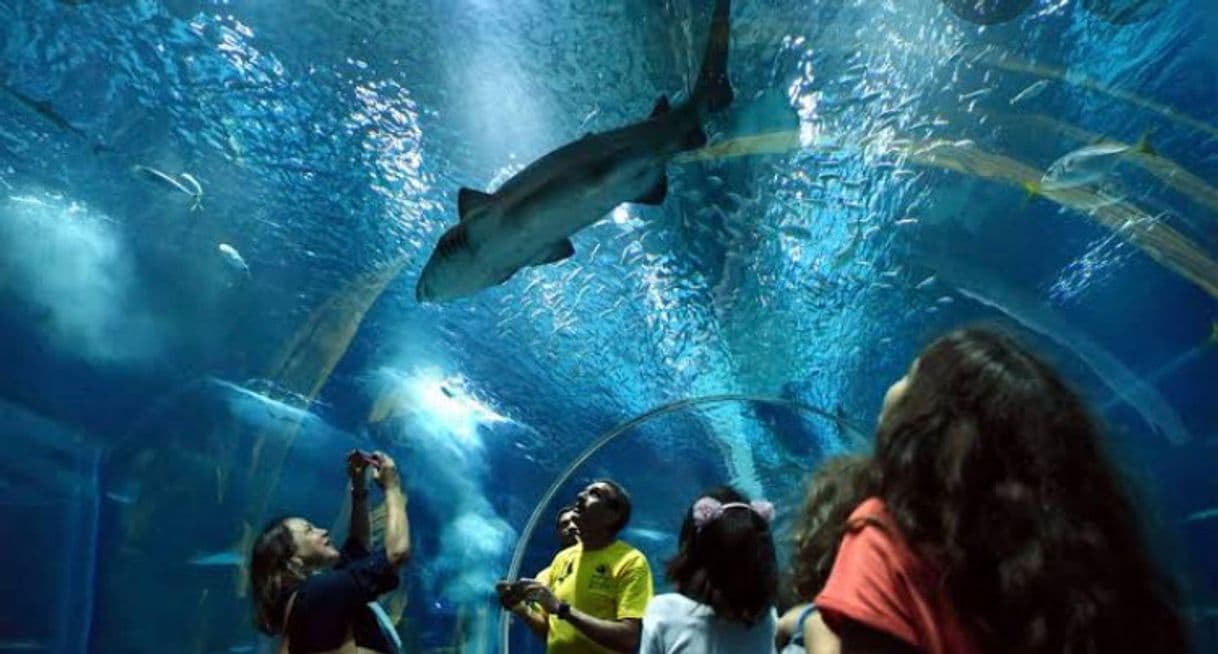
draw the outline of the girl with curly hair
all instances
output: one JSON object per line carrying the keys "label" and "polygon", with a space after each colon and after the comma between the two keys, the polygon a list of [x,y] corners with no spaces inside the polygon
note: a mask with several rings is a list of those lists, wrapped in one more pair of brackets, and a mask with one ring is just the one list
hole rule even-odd
{"label": "girl with curly hair", "polygon": [[927,347],[885,397],[876,434],[869,497],[852,512],[828,582],[815,600],[820,619],[810,621],[819,652],[878,652],[1064,654],[1178,653],[1189,648],[1169,585],[1155,568],[1131,501],[1102,450],[1101,433],[1080,400],[1055,371],[1007,337],[983,330],[965,329],[949,333]]}

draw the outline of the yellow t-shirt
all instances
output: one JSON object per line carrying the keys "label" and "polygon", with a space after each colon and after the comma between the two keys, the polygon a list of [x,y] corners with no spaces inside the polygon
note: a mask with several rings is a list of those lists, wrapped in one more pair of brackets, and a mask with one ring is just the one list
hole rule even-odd
{"label": "yellow t-shirt", "polygon": [[[558,599],[594,617],[608,620],[641,619],[654,591],[651,572],[644,554],[620,540],[600,550],[585,552],[579,543],[558,553],[546,571],[548,585]],[[546,654],[611,654],[611,650],[601,647],[580,633],[571,624],[550,615]]]}

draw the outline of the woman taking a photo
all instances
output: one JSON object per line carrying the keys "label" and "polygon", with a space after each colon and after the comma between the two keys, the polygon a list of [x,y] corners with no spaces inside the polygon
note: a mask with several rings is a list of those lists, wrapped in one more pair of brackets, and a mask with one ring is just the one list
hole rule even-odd
{"label": "woman taking a photo", "polygon": [[[281,638],[280,654],[357,654],[369,653],[392,654],[399,649],[396,633],[378,619],[377,607],[371,605],[381,595],[399,586],[399,567],[410,557],[410,540],[405,499],[395,461],[381,451],[370,455],[354,451],[347,456],[347,468],[351,483],[352,512],[348,537],[341,551],[333,546],[327,532],[301,517],[280,518],[270,522],[255,541],[250,569],[256,624],[263,633]],[[371,467],[373,480],[383,489],[386,515],[383,547],[371,547],[366,470]]]}

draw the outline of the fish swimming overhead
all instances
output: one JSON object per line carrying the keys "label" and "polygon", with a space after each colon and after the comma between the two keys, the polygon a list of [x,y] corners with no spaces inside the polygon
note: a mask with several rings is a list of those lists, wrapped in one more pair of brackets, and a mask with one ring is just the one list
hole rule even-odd
{"label": "fish swimming overhead", "polygon": [[1063,156],[1051,164],[1041,181],[1040,186],[1043,190],[1062,190],[1097,184],[1107,177],[1120,162],[1127,157],[1139,154],[1153,154],[1153,150],[1149,145],[1147,139],[1143,138],[1137,145],[1131,146],[1119,143],[1108,142],[1095,144],[1078,149]]}
{"label": "fish swimming overhead", "polygon": [[246,275],[250,275],[250,269],[238,251],[232,246],[226,243],[219,243],[217,249],[228,266],[235,271],[242,273]]}
{"label": "fish swimming overhead", "polygon": [[192,200],[189,210],[193,212],[201,208],[203,189],[197,179],[188,173],[180,173],[177,178],[160,170],[147,166],[137,164],[132,168],[133,172],[167,188],[175,190],[190,196]]}
{"label": "fish swimming overhead", "polygon": [[1009,100],[1009,104],[1013,106],[1022,102],[1036,97],[1043,93],[1048,87],[1051,81],[1047,80],[1039,80],[1021,91]]}
{"label": "fish swimming overhead", "polygon": [[726,109],[734,96],[727,76],[730,0],[716,0],[708,42],[695,86],[687,101],[673,109],[662,95],[647,120],[599,134],[591,134],[547,154],[508,180],[491,195],[463,187],[458,194],[459,223],[443,234],[421,274],[415,293],[419,302],[443,302],[465,297],[507,281],[520,268],[558,262],[571,256],[574,251],[569,236],[598,221],[615,206],[627,202],[661,205],[667,192],[666,164],[675,154],[703,146],[707,139],[701,125],[708,114]]}

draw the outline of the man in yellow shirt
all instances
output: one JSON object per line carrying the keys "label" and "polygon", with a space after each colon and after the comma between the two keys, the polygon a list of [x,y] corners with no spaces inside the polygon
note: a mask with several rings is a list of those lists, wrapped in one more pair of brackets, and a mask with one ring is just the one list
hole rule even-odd
{"label": "man in yellow shirt", "polygon": [[630,496],[614,481],[600,480],[587,485],[576,498],[576,521],[581,542],[558,553],[545,573],[545,581],[522,580],[513,588],[519,596],[535,601],[548,615],[546,654],[605,654],[636,651],[640,641],[643,614],[653,592],[651,571],[644,555],[616,537],[629,521],[631,510]]}

